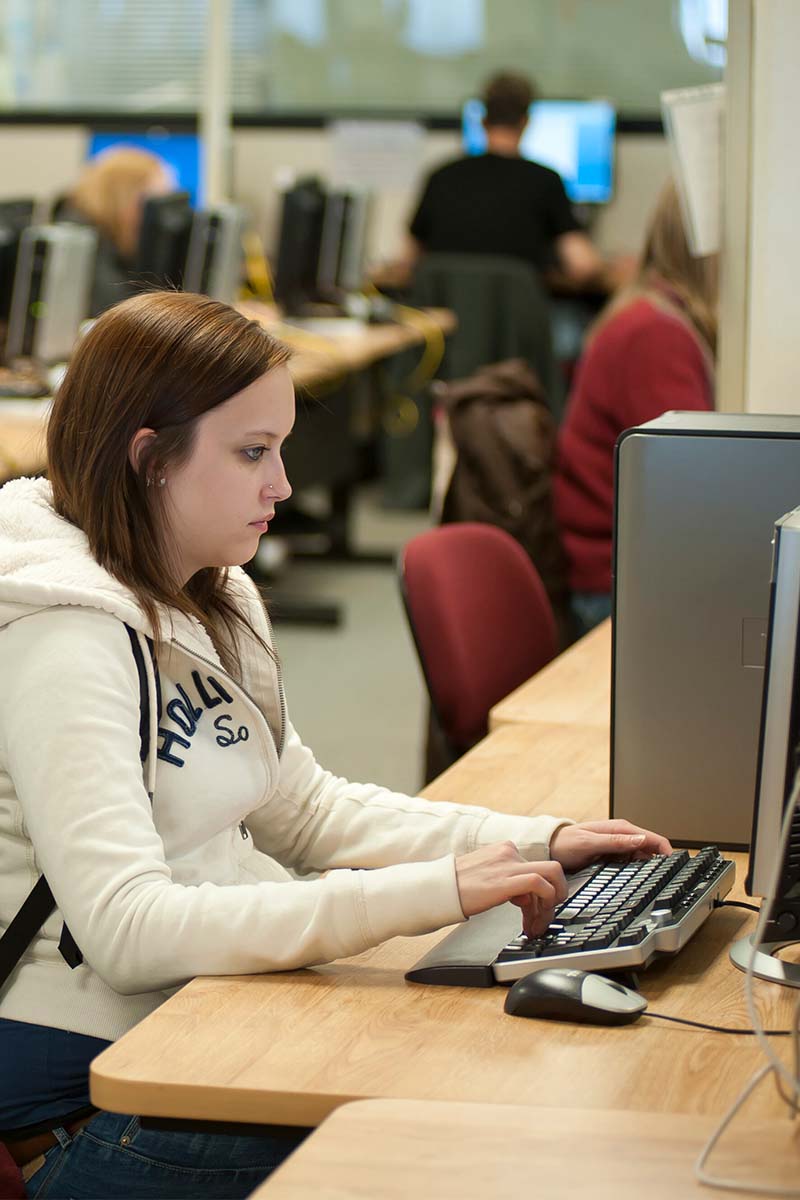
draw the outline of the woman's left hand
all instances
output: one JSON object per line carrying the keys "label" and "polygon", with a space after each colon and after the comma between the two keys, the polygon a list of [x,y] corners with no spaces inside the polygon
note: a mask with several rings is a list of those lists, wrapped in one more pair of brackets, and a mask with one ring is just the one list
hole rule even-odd
{"label": "woman's left hand", "polygon": [[672,845],[665,837],[643,829],[623,819],[611,819],[563,826],[556,830],[550,841],[550,857],[561,864],[565,871],[574,872],[602,859],[620,860],[645,859],[657,854],[671,854]]}

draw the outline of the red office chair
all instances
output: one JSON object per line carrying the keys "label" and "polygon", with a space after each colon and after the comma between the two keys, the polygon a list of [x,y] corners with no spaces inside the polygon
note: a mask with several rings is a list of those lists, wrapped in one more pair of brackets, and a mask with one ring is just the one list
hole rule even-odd
{"label": "red office chair", "polygon": [[[452,762],[487,733],[489,709],[547,663],[557,654],[557,632],[551,606],[536,568],[520,545],[503,529],[479,523],[457,523],[431,529],[409,540],[400,562],[402,596],[429,693],[434,720],[444,738],[447,761]],[[429,740],[428,777],[434,773]]]}
{"label": "red office chair", "polygon": [[0,1195],[8,1200],[25,1200],[26,1192],[21,1173],[10,1153],[4,1144],[0,1142]]}

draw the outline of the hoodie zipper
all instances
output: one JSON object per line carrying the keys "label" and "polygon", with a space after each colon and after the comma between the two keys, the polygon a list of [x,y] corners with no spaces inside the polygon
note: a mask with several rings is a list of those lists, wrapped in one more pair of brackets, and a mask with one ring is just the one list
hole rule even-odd
{"label": "hoodie zipper", "polygon": [[[269,729],[269,722],[254,697],[226,671],[218,664],[193,650],[177,640],[173,640],[172,644],[224,676],[254,707],[263,717]],[[281,725],[277,749],[279,759],[284,747],[286,721],[285,716],[285,702],[281,677],[278,669],[278,679],[280,706]]]}
{"label": "hoodie zipper", "polygon": [[[276,652],[275,660],[274,659],[278,683],[281,714],[281,726],[280,747],[278,752],[279,758],[282,752],[287,720],[284,691],[283,685],[281,664]],[[262,602],[262,607],[267,623],[272,647],[274,648],[274,642],[273,629],[270,616],[265,604]]]}

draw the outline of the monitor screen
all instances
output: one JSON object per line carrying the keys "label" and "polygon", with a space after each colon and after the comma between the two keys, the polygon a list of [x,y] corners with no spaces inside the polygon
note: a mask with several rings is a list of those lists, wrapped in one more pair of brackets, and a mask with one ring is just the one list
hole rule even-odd
{"label": "monitor screen", "polygon": [[785,852],[780,860],[782,825],[800,764],[800,509],[795,509],[775,524],[769,619],[767,632],[766,663],[757,767],[755,806],[747,888],[749,895],[768,896],[774,871],[781,862],[766,933],[767,941],[800,940],[800,817],[795,812]]}
{"label": "monitor screen", "polygon": [[[611,199],[613,187],[614,138],[616,117],[614,107],[606,101],[538,100],[530,106],[528,123],[523,134],[520,148],[521,156],[554,169],[562,178],[569,199],[575,203],[604,203]],[[486,135],[482,122],[485,111],[482,101],[472,98],[463,107],[463,142],[466,153],[476,155],[486,151]]]}
{"label": "monitor screen", "polygon": [[159,130],[152,130],[144,133],[108,132],[95,132],[90,135],[87,158],[91,159],[111,147],[130,146],[147,151],[161,158],[172,175],[175,188],[188,193],[192,207],[202,206],[201,142],[197,134]]}

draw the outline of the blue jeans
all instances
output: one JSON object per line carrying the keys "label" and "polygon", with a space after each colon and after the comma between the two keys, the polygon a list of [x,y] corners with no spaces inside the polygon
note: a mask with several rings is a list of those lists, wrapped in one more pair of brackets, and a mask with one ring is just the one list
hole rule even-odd
{"label": "blue jeans", "polygon": [[247,1197],[305,1139],[310,1129],[265,1125],[263,1136],[142,1129],[139,1117],[101,1112],[71,1137],[61,1128],[54,1130],[59,1144],[47,1151],[44,1164],[26,1183],[26,1196],[67,1200],[188,1200]]}
{"label": "blue jeans", "polygon": [[582,637],[611,614],[611,595],[603,593],[573,592],[570,598],[570,607],[573,620],[574,631],[576,638]]}

